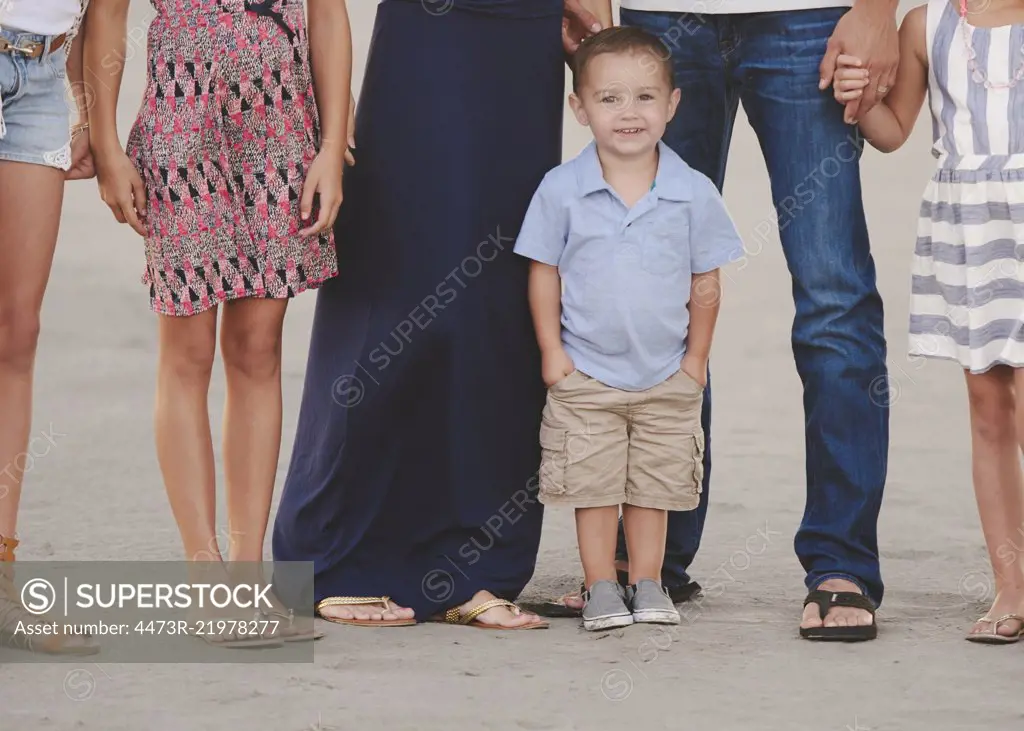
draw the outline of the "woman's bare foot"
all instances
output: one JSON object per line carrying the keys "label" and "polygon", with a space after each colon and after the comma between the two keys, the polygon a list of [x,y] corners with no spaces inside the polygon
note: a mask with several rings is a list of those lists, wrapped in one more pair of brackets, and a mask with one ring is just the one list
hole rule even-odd
{"label": "woman's bare foot", "polygon": [[351,605],[325,605],[319,611],[320,615],[327,619],[354,620],[379,622],[384,621],[409,620],[414,618],[414,610],[404,607],[389,601],[386,609],[384,603]]}
{"label": "woman's bare foot", "polygon": [[561,604],[570,609],[582,611],[585,605],[585,601],[581,592],[574,592],[560,597],[557,601]]}
{"label": "woman's bare foot", "polygon": [[[498,606],[489,609],[476,616],[475,621],[488,626],[511,629],[536,624],[546,624],[537,614],[520,611],[516,614],[510,607]],[[482,604],[498,598],[488,591],[479,591],[467,602],[459,607],[461,614],[466,614]]]}
{"label": "woman's bare foot", "polygon": [[[992,634],[993,626],[998,619],[1007,615],[1015,615],[1024,617],[1024,588],[1012,589],[1008,588],[998,593],[993,604],[983,619],[978,620],[967,635]],[[1016,637],[1024,627],[1024,622],[1014,618],[1009,618],[995,626],[995,632],[1004,637]]]}
{"label": "woman's bare foot", "polygon": [[[582,611],[585,605],[585,601],[581,592],[575,592],[561,596],[556,602],[570,609],[575,610]],[[629,569],[628,561],[616,560],[615,567],[617,572],[623,571],[628,573]]]}
{"label": "woman's bare foot", "polygon": [[[846,627],[867,626],[872,624],[873,618],[871,613],[863,609],[848,607],[831,607],[824,620],[820,619],[819,606],[813,602],[804,607],[801,627],[809,629],[823,627]],[[857,585],[847,580],[838,578],[825,580],[817,588],[822,591],[862,593]]]}

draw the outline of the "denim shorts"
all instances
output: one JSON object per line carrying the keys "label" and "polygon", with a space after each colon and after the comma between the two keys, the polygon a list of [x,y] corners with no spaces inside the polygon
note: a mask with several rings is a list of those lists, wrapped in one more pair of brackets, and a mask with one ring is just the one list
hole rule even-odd
{"label": "denim shorts", "polygon": [[0,36],[19,47],[32,42],[45,42],[47,50],[38,58],[31,59],[20,53],[0,53],[0,112],[7,130],[0,138],[0,159],[48,166],[67,171],[70,167],[70,115],[73,98],[66,88],[67,42],[54,52],[48,50],[52,38],[5,28],[0,30]]}

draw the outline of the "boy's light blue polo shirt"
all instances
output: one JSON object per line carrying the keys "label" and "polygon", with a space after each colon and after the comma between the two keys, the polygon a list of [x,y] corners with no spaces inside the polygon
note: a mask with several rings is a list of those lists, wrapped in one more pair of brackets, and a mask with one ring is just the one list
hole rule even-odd
{"label": "boy's light blue polo shirt", "polygon": [[594,141],[590,143],[579,155],[548,172],[533,197],[515,245],[515,252],[531,259],[558,267],[562,283],[562,341],[577,369],[610,386],[629,391],[645,390],[658,384],[679,370],[687,338],[692,274],[709,272],[743,255],[743,244],[717,189],[709,179],[689,166],[663,142],[658,143],[659,163],[654,186],[631,210],[605,181]]}

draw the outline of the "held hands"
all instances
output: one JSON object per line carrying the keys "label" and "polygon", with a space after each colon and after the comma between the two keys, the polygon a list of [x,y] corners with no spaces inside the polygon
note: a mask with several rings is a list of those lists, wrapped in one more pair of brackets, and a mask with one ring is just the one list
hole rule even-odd
{"label": "held hands", "polygon": [[847,106],[844,115],[844,121],[848,124],[852,124],[856,121],[851,111],[849,102],[863,98],[864,88],[870,85],[869,71],[863,67],[862,61],[858,58],[847,54],[840,54],[837,59],[837,67],[833,81],[834,95],[836,101]]}
{"label": "held hands", "polygon": [[862,95],[846,102],[847,120],[858,120],[887,94],[895,82],[900,57],[898,32],[895,15],[895,3],[863,3],[857,2],[841,18],[828,42],[826,53],[820,65],[819,89],[823,90],[833,83],[841,54],[859,59],[872,82],[864,87]]}
{"label": "held hands", "polygon": [[71,150],[72,159],[70,168],[65,174],[65,180],[81,180],[94,178],[96,174],[94,162],[91,150],[89,131],[87,127],[83,127],[72,133]]}
{"label": "held hands", "polygon": [[141,237],[146,235],[145,219],[146,215],[146,190],[142,179],[133,163],[124,151],[118,149],[108,155],[97,155],[95,159],[99,190],[102,200],[108,205],[119,223],[128,223]]}
{"label": "held hands", "polygon": [[549,388],[569,375],[576,369],[573,362],[566,352],[561,346],[556,349],[542,352],[542,375],[545,385]]}
{"label": "held hands", "polygon": [[707,378],[708,360],[697,357],[687,352],[684,356],[681,362],[681,370],[689,376],[702,387],[706,387],[707,383]]}

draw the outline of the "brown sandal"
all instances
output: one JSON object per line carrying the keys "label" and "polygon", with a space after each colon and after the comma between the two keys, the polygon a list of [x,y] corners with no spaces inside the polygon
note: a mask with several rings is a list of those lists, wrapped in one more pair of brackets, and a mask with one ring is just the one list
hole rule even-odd
{"label": "brown sandal", "polygon": [[375,626],[386,627],[411,626],[417,623],[415,619],[406,619],[382,620],[378,621],[359,619],[346,619],[326,616],[322,614],[321,609],[328,606],[371,605],[378,604],[383,606],[382,612],[390,611],[390,598],[386,596],[380,597],[361,597],[335,596],[323,599],[316,606],[316,613],[323,619],[332,623],[357,626]]}
{"label": "brown sandal", "polygon": [[14,576],[15,548],[20,544],[17,539],[0,534],[0,646],[54,655],[90,655],[98,653],[100,648],[91,635],[68,635],[64,634],[48,635],[41,634],[35,635],[17,631],[17,627],[28,625],[42,626],[49,624],[44,617],[28,613],[16,592],[13,580]]}

